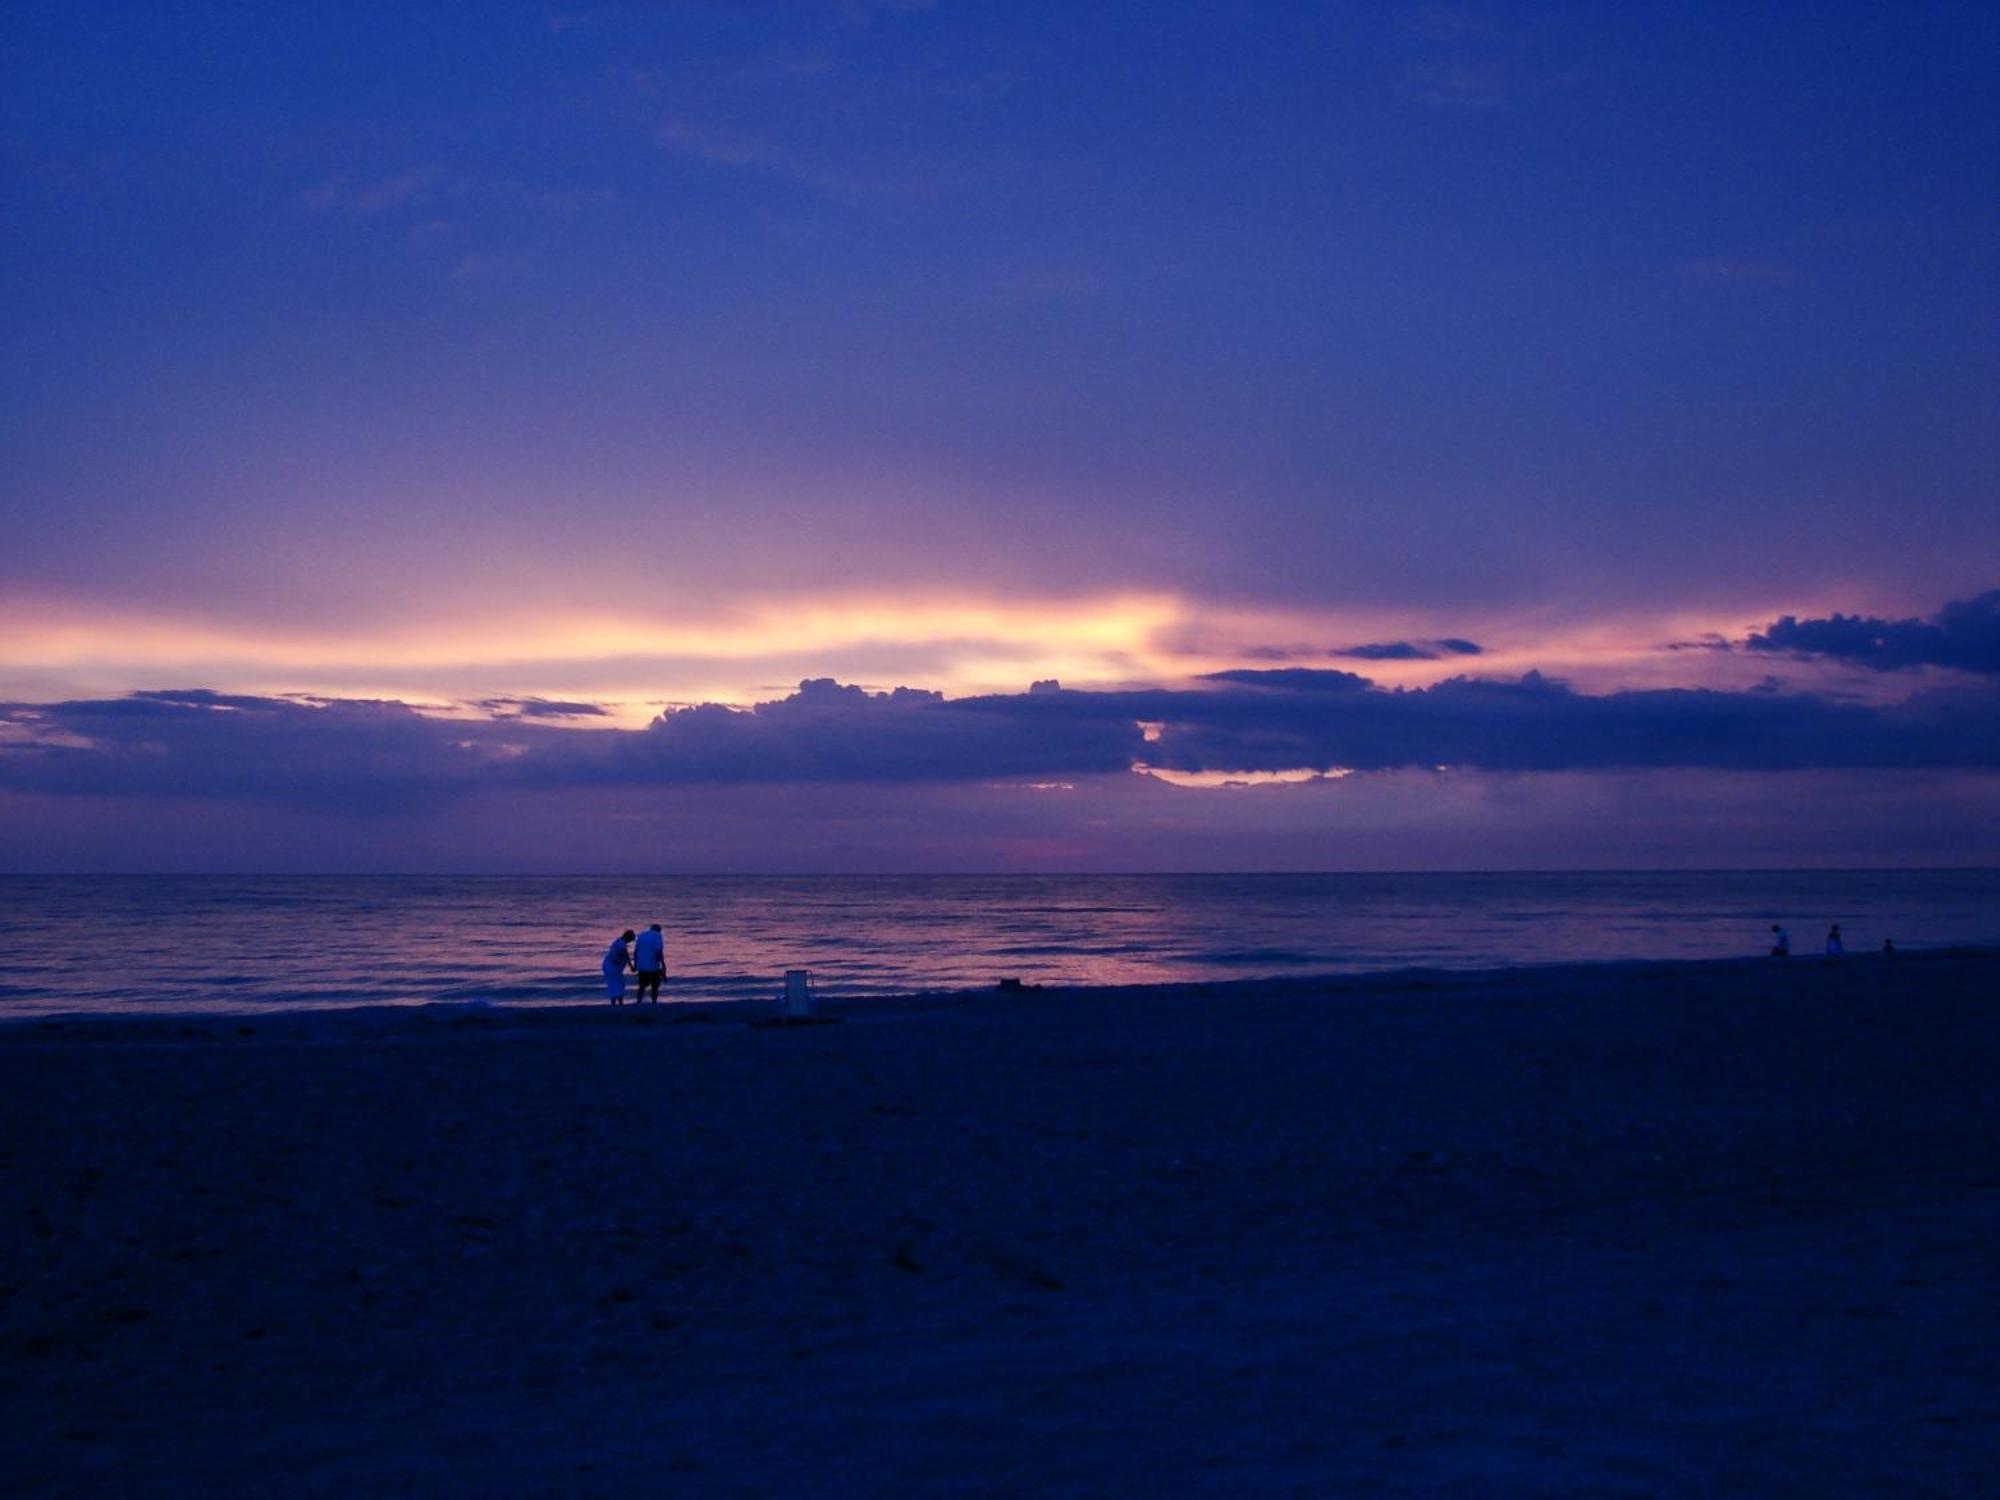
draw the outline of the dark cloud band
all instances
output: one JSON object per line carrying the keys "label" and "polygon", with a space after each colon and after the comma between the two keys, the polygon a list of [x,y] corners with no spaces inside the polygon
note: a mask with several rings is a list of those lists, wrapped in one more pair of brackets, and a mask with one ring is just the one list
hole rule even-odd
{"label": "dark cloud band", "polygon": [[1946,604],[1934,617],[1893,619],[1836,613],[1828,617],[1801,619],[1788,614],[1746,640],[1745,647],[1751,651],[1844,661],[1882,671],[1931,666],[2000,677],[2000,588],[1969,599]]}
{"label": "dark cloud band", "polygon": [[2000,687],[1980,683],[1880,706],[1768,691],[1647,690],[1589,696],[1535,673],[1510,681],[1457,678],[1420,690],[1387,691],[1350,672],[1286,668],[1215,673],[1197,690],[1073,691],[1039,683],[1034,692],[958,699],[906,688],[883,694],[816,679],[786,698],[740,710],[710,704],[665,712],[644,730],[574,730],[509,711],[480,720],[433,717],[401,702],[250,697],[195,690],[54,703],[0,705],[0,787],[57,794],[283,800],[324,808],[382,812],[480,788],[747,783],[968,781],[1116,773],[1140,764],[1187,772],[1455,766],[1488,770],[2000,768]]}

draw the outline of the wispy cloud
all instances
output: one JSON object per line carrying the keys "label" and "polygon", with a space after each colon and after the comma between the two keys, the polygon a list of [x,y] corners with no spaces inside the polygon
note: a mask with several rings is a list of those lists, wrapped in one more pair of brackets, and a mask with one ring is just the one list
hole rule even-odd
{"label": "wispy cloud", "polygon": [[519,210],[563,214],[616,205],[621,199],[615,190],[599,185],[542,185],[514,177],[492,177],[421,164],[379,177],[344,170],[297,194],[298,204],[310,213],[363,219],[400,213],[434,215],[444,205],[456,210]]}
{"label": "wispy cloud", "polygon": [[1457,657],[1482,655],[1484,648],[1472,641],[1457,637],[1415,642],[1406,640],[1357,645],[1332,650],[1328,654],[1333,657],[1367,661],[1435,661]]}
{"label": "wispy cloud", "polygon": [[1426,640],[1401,640],[1365,643],[1333,648],[1296,644],[1290,645],[1260,644],[1237,648],[1232,654],[1244,660],[1274,662],[1290,662],[1338,659],[1385,663],[1433,662],[1483,655],[1486,649],[1474,641],[1456,637]]}
{"label": "wispy cloud", "polygon": [[1409,51],[1398,81],[1403,92],[1411,101],[1445,109],[1488,110],[1545,90],[1552,78],[1536,57],[1525,32],[1472,5],[1438,3],[1421,5],[1405,16],[1404,29]]}
{"label": "wispy cloud", "polygon": [[1714,652],[1725,653],[1735,650],[1734,644],[1726,637],[1718,633],[1708,632],[1693,639],[1669,641],[1663,644],[1661,649],[1667,652]]}
{"label": "wispy cloud", "polygon": [[420,164],[378,177],[344,170],[297,194],[297,203],[307,214],[400,235],[403,248],[431,262],[451,282],[476,284],[516,276],[535,268],[544,253],[534,241],[568,232],[569,227],[593,212],[613,209],[623,201],[615,190],[598,184],[571,185],[539,183],[515,176],[490,176]]}
{"label": "wispy cloud", "polygon": [[412,167],[384,177],[368,178],[349,172],[338,173],[299,194],[299,204],[310,212],[367,217],[400,209],[424,206],[465,190],[468,182],[435,166]]}
{"label": "wispy cloud", "polygon": [[535,697],[515,698],[499,697],[475,700],[471,706],[483,710],[496,719],[563,719],[585,717],[606,718],[609,711],[602,705],[590,702],[558,700]]}
{"label": "wispy cloud", "polygon": [[868,162],[863,164],[830,162],[802,153],[769,136],[675,118],[662,121],[654,131],[655,142],[672,153],[718,168],[758,171],[836,199],[919,198],[935,196],[957,184],[954,171],[921,163]]}
{"label": "wispy cloud", "polygon": [[655,130],[655,140],[670,151],[714,165],[736,167],[762,167],[788,175],[803,170],[793,154],[773,141],[754,135],[687,121],[670,119],[660,123]]}

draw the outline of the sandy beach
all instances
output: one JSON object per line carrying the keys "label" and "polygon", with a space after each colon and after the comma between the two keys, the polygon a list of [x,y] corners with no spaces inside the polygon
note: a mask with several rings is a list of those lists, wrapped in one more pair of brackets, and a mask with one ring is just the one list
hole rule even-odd
{"label": "sandy beach", "polygon": [[579,1494],[1980,1495],[2000,1467],[2000,956],[1991,952],[1392,976],[1357,980],[917,998],[844,1006],[840,1025],[759,1029],[742,1008],[439,1009],[231,1018],[21,1022],[0,1031],[0,1387],[10,1494]]}

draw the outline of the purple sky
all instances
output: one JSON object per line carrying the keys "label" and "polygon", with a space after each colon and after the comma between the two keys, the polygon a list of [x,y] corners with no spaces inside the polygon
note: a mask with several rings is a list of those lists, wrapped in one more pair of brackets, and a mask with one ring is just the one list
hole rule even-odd
{"label": "purple sky", "polygon": [[2000,862],[2000,384],[1996,379],[2000,20],[1989,5],[981,5],[951,0],[259,8],[24,1],[0,50],[0,276],[10,335],[0,346],[0,867],[24,869],[1203,869]]}

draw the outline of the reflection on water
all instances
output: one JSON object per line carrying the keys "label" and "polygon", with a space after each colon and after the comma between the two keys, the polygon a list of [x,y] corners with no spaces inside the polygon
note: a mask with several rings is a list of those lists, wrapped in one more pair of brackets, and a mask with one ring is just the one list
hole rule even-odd
{"label": "reflection on water", "polygon": [[1903,947],[2000,940],[2000,871],[827,878],[0,877],[0,1010],[18,1014],[163,1005],[182,1008],[471,1000],[562,1004],[593,999],[601,950],[619,929],[659,920],[668,931],[672,992],[682,998],[748,998],[772,994],[785,967],[810,967],[827,994],[986,987],[1005,975],[1046,983],[1103,984],[1572,960],[1728,956],[1761,952],[1772,921],[1786,922],[1801,955],[1815,952],[1828,922],[1841,921],[1851,952],[1875,947],[1888,935]]}

